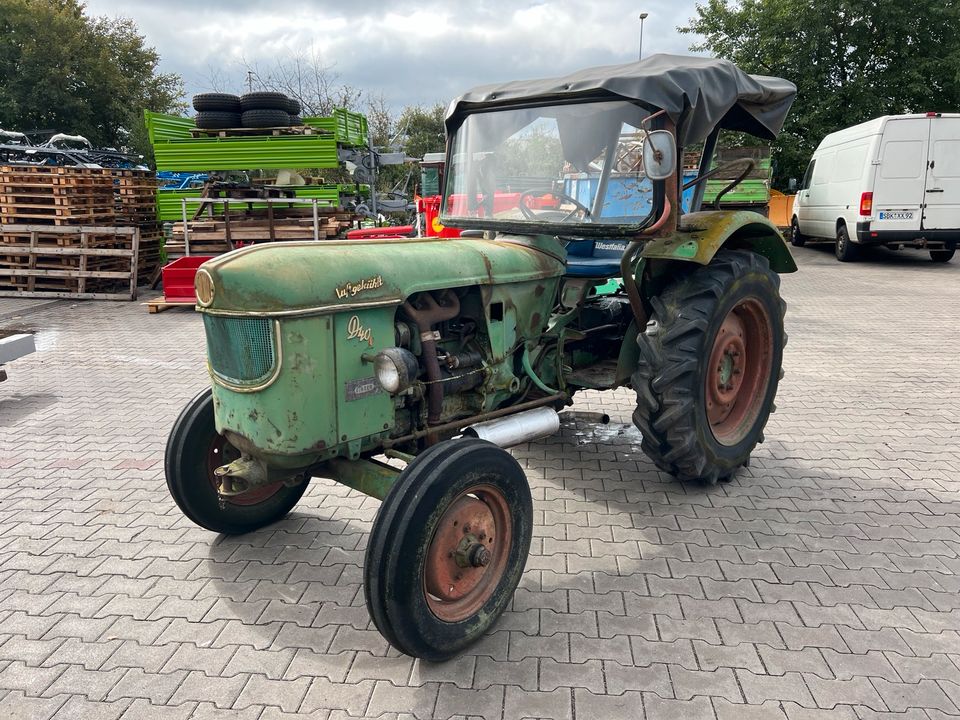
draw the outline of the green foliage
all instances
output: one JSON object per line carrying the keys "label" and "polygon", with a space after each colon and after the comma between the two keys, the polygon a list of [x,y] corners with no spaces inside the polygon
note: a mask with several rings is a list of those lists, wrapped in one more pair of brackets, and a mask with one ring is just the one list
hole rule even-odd
{"label": "green foliage", "polygon": [[931,111],[957,111],[960,100],[960,3],[931,0],[896,2],[889,0],[819,0],[708,0],[697,5],[697,17],[678,31],[703,36],[690,49],[729,59],[748,72],[781,76],[798,85],[798,96],[779,140],[773,145],[774,183],[782,188],[789,177],[800,178],[813,151],[825,134],[881,115]]}
{"label": "green foliage", "polygon": [[428,153],[445,151],[445,136],[444,121],[445,109],[443,105],[438,103],[431,107],[411,106],[404,109],[396,123],[402,134],[402,148],[409,157],[421,158]]}
{"label": "green foliage", "polygon": [[503,177],[520,176],[556,179],[564,164],[563,150],[561,142],[554,129],[537,125],[528,129],[519,136],[507,139],[498,150],[498,176]]}
{"label": "green foliage", "polygon": [[159,54],[147,44],[130,19],[90,18],[84,14],[84,5],[77,0],[0,0],[0,127],[22,131],[47,130],[85,135],[95,146],[126,149],[148,155],[150,150],[142,115],[143,110],[178,113],[184,111],[182,79],[177,75],[157,73]]}
{"label": "green foliage", "polygon": [[[444,105],[438,104],[431,107],[408,106],[394,119],[384,101],[380,99],[368,103],[368,120],[373,131],[374,145],[392,150],[403,151],[407,157],[421,160],[426,153],[441,152],[445,150]],[[415,186],[419,189],[420,179],[420,167],[406,162],[402,165],[382,167],[378,180],[378,187],[383,191],[405,186],[411,197]]]}

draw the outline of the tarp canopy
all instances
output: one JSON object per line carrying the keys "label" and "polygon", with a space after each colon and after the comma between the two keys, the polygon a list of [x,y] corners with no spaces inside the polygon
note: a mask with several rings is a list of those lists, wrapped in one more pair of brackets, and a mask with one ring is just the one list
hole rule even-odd
{"label": "tarp canopy", "polygon": [[796,93],[796,85],[781,78],[746,74],[729,61],[712,58],[657,54],[639,62],[590,68],[560,77],[481,86],[464,93],[450,104],[445,121],[448,134],[457,128],[467,114],[496,107],[528,103],[539,104],[583,98],[636,101],[649,107],[665,110],[676,125],[678,142],[681,146],[702,142],[717,124],[724,129],[744,132],[771,141],[779,133]]}

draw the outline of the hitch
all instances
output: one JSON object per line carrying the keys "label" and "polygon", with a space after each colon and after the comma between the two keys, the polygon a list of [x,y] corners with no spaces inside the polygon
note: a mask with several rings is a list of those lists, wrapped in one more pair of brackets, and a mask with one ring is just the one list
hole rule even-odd
{"label": "hitch", "polygon": [[231,497],[248,492],[256,488],[283,481],[288,486],[296,485],[304,479],[303,473],[291,475],[287,473],[279,474],[275,470],[271,471],[262,461],[248,456],[244,456],[228,464],[216,468],[213,472],[218,481],[218,494],[223,497]]}

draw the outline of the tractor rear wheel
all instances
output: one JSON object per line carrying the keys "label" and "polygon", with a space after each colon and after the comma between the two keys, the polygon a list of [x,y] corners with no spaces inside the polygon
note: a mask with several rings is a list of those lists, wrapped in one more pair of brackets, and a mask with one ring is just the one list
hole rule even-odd
{"label": "tractor rear wheel", "polygon": [[779,276],[770,270],[767,258],[745,250],[721,251],[708,266],[700,267],[668,287],[660,296],[652,298],[653,314],[644,333],[639,334],[640,360],[631,381],[638,397],[633,419],[643,436],[642,449],[661,469],[683,480],[699,479],[710,483],[729,478],[749,460],[750,454],[763,437],[763,431],[774,405],[786,339],[783,323],[785,304],[779,294]]}
{"label": "tractor rear wheel", "polygon": [[368,610],[378,630],[395,648],[408,655],[432,661],[446,660],[481,638],[509,604],[523,572],[531,543],[533,515],[531,493],[521,467],[509,453],[486,441],[475,439],[457,439],[438,443],[416,457],[398,477],[377,514],[367,546],[364,571],[364,587]]}
{"label": "tractor rear wheel", "polygon": [[176,504],[189,519],[198,525],[212,531],[227,534],[240,534],[253,531],[277,521],[286,516],[304,493],[308,483],[307,479],[289,486],[282,482],[267,485],[227,498],[221,498],[218,492],[218,481],[214,474],[215,469],[240,457],[240,452],[216,431],[212,391],[207,389],[196,396],[184,409],[175,422],[167,442],[165,457],[165,471],[168,489]]}

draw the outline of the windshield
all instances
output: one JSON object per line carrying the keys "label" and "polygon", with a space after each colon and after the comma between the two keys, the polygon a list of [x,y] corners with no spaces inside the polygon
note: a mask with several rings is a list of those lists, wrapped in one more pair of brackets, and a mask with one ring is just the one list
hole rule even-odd
{"label": "windshield", "polygon": [[563,233],[600,231],[608,235],[616,224],[632,231],[648,223],[659,207],[652,182],[643,171],[642,151],[645,132],[643,124],[651,112],[627,101],[607,101],[500,110],[469,115],[452,136],[450,166],[444,197],[444,221],[454,227],[508,228],[512,226],[552,226],[545,229]]}

